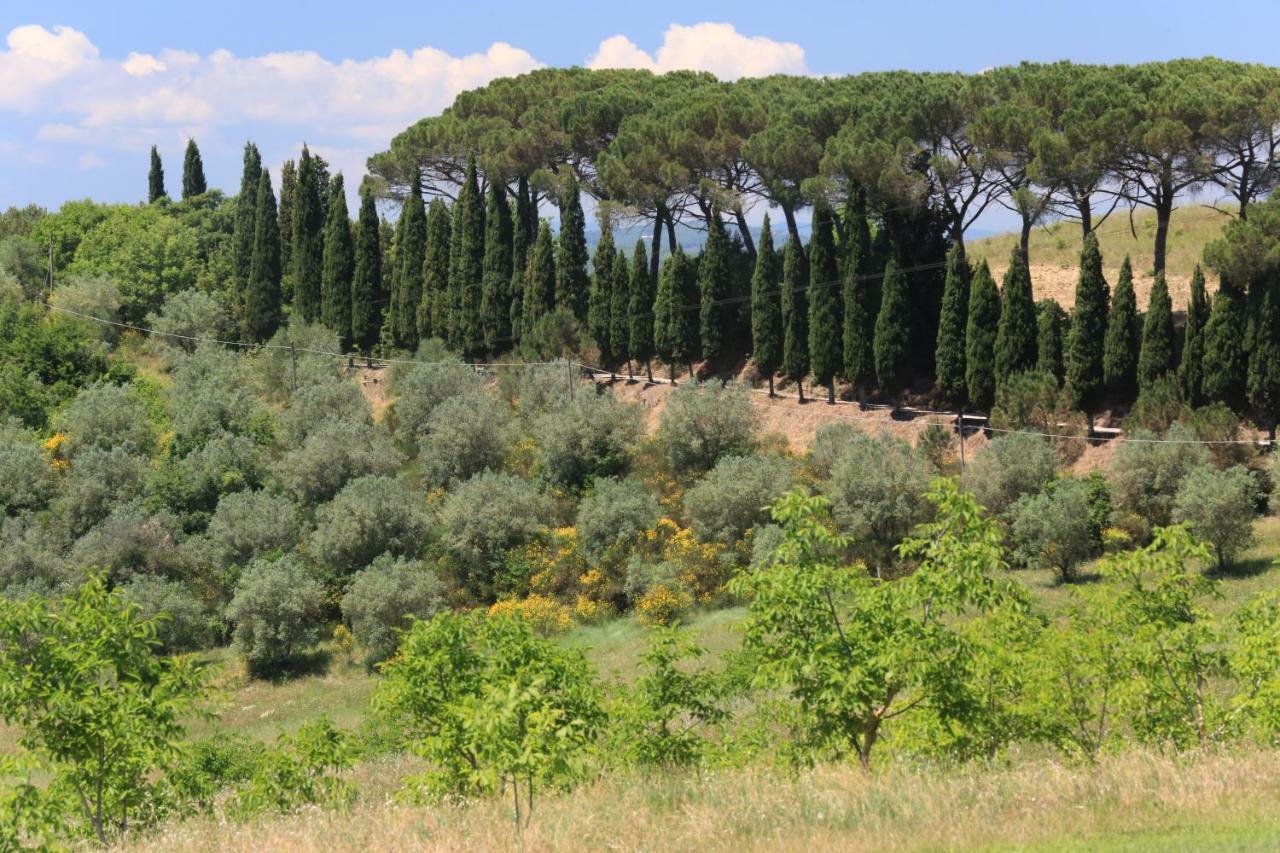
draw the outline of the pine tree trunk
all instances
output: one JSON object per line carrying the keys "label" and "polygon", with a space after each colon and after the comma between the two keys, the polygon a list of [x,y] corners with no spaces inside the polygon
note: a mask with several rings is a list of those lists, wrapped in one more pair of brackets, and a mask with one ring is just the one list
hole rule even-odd
{"label": "pine tree trunk", "polygon": [[753,263],[757,255],[755,244],[744,214],[740,207],[734,210],[736,222],[749,257]]}
{"label": "pine tree trunk", "polygon": [[1162,181],[1161,192],[1156,208],[1157,224],[1154,245],[1154,257],[1153,262],[1154,272],[1157,276],[1165,270],[1168,234],[1174,199],[1172,189],[1167,181]]}
{"label": "pine tree trunk", "polygon": [[835,405],[835,381],[833,377],[828,384],[828,405]]}
{"label": "pine tree trunk", "polygon": [[804,247],[798,229],[793,208],[788,204],[781,205],[787,225],[789,235],[793,238],[800,249],[801,255],[804,256]]}
{"label": "pine tree trunk", "polygon": [[667,215],[665,207],[659,206],[655,214],[654,224],[650,249],[650,265],[649,278],[650,282],[658,282],[660,253],[663,220]]}
{"label": "pine tree trunk", "polygon": [[771,399],[776,397],[774,386],[774,376],[772,372],[770,372],[767,379],[768,383],[768,395]]}
{"label": "pine tree trunk", "polygon": [[1029,241],[1033,223],[1030,217],[1024,216],[1021,225],[1019,250],[1023,263],[1029,266]]}

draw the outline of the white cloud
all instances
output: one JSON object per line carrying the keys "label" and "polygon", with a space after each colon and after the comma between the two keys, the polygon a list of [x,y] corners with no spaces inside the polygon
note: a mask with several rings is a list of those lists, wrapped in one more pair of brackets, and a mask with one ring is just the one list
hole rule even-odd
{"label": "white cloud", "polygon": [[131,52],[121,66],[130,75],[136,77],[143,77],[153,73],[166,70],[166,65],[160,60],[149,54]]}
{"label": "white cloud", "polygon": [[808,74],[804,49],[796,43],[781,42],[762,36],[749,37],[739,33],[732,24],[705,22],[689,26],[673,24],[666,31],[661,45],[655,54],[648,54],[623,34],[603,40],[587,64],[591,68],[635,68],[648,69],[658,73],[681,69],[708,71],[725,80],[779,73]]}
{"label": "white cloud", "polygon": [[92,66],[98,60],[98,50],[84,34],[68,27],[58,26],[51,31],[37,25],[28,25],[15,28],[7,36],[8,49],[0,52],[0,106],[27,106],[36,103],[41,91],[50,85],[74,76],[79,72]]}

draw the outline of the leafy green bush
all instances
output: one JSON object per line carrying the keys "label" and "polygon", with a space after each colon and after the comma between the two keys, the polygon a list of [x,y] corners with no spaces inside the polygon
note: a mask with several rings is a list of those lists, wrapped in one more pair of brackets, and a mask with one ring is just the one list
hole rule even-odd
{"label": "leafy green bush", "polygon": [[210,640],[210,618],[198,596],[185,583],[156,576],[136,575],[120,589],[124,599],[138,606],[140,616],[156,623],[156,638],[166,652],[174,653],[203,649]]}
{"label": "leafy green bush", "polygon": [[1053,478],[1056,472],[1057,462],[1052,448],[1046,440],[1037,436],[1022,434],[997,435],[986,448],[978,452],[966,472],[964,482],[970,488],[981,505],[994,514],[1003,514],[1022,496],[1036,493]]}
{"label": "leafy green bush", "polygon": [[1176,377],[1172,375],[1164,375],[1144,385],[1124,421],[1124,428],[1128,433],[1143,430],[1159,434],[1165,433],[1175,422],[1188,420],[1192,414],[1191,407],[1184,401],[1181,388]]}
{"label": "leafy green bush", "polygon": [[309,324],[296,319],[278,330],[268,342],[268,347],[257,350],[249,361],[253,377],[264,396],[274,400],[286,400],[297,390],[316,384],[324,384],[338,379],[343,362],[339,358],[326,354],[341,352],[340,341],[337,333],[317,323]]}
{"label": "leafy green bush", "polygon": [[294,547],[299,540],[303,524],[297,506],[285,496],[259,490],[239,492],[227,495],[220,500],[210,520],[206,532],[211,554],[218,569],[225,570],[232,566],[245,566],[255,558],[275,552],[283,553]]}
{"label": "leafy green bush", "polygon": [[223,495],[259,487],[267,477],[267,463],[265,449],[247,436],[221,433],[181,457],[169,455],[153,471],[147,486],[151,506],[163,506],[178,515],[186,532],[203,530]]}
{"label": "leafy green bush", "polygon": [[12,418],[7,421],[0,421],[0,482],[5,485],[0,491],[0,516],[34,511],[44,508],[56,492],[58,484],[53,471],[34,434],[27,431],[18,420]]}
{"label": "leafy green bush", "polygon": [[1071,394],[1067,389],[1060,389],[1057,377],[1048,373],[1032,371],[1014,374],[1001,383],[997,391],[995,404],[990,413],[990,425],[997,430],[1030,431],[1052,436],[1048,441],[1064,462],[1073,461],[1083,452],[1087,423],[1082,414],[1073,410]]}
{"label": "leafy green bush", "polygon": [[534,323],[533,327],[522,332],[517,352],[526,361],[548,361],[576,355],[580,351],[583,331],[580,325],[571,312],[561,307],[538,318]]}
{"label": "leafy green bush", "polygon": [[112,580],[118,582],[125,581],[137,575],[153,575],[180,577],[186,574],[183,554],[180,549],[181,527],[176,517],[167,511],[152,512],[139,502],[135,501],[116,507],[108,517],[91,529],[75,543],[68,558],[73,566],[85,569],[99,567],[107,570]]}
{"label": "leafy green bush", "polygon": [[1253,520],[1258,499],[1256,480],[1250,471],[1240,465],[1223,471],[1209,468],[1197,468],[1186,475],[1178,489],[1173,503],[1173,522],[1187,524],[1194,536],[1212,547],[1217,570],[1226,571],[1254,541]]}
{"label": "leafy green bush", "polygon": [[68,470],[65,491],[55,504],[59,515],[72,535],[79,536],[109,515],[113,508],[141,496],[150,467],[146,458],[132,454],[125,446],[107,450],[92,448],[78,455]]}
{"label": "leafy green bush", "polygon": [[502,396],[510,402],[524,422],[531,424],[544,413],[560,408],[569,402],[571,381],[584,394],[583,387],[574,374],[563,364],[530,364],[515,368],[499,370],[499,389]]}
{"label": "leafy green bush", "polygon": [[243,571],[226,615],[234,624],[235,649],[245,660],[252,675],[269,675],[280,671],[294,662],[322,638],[322,616],[326,601],[325,590],[298,556],[290,554],[275,561],[255,560]]}
{"label": "leafy green bush", "polygon": [[57,420],[57,428],[68,435],[68,445],[72,455],[91,448],[107,450],[117,447],[125,448],[135,453],[147,454],[152,446],[152,431],[145,405],[131,388],[124,386],[97,383],[79,392],[62,415]]}
{"label": "leafy green bush", "polygon": [[610,392],[599,395],[587,393],[577,394],[573,400],[545,412],[534,423],[532,432],[539,449],[537,469],[540,476],[554,486],[575,491],[583,488],[596,478],[615,476],[625,472],[642,431],[642,415],[637,407],[617,400]]}
{"label": "leafy green bush", "polygon": [[433,487],[453,486],[481,472],[501,470],[511,435],[508,410],[484,391],[471,391],[443,401],[431,412],[424,433],[419,436],[419,457],[422,461],[424,479]]}
{"label": "leafy green bush", "polygon": [[171,406],[174,434],[173,451],[181,455],[223,433],[247,435],[265,444],[270,436],[270,419],[267,412],[252,392],[241,358],[235,354],[213,345],[201,344],[192,354],[181,356],[172,372],[174,383],[171,393]]}
{"label": "leafy green bush", "polygon": [[809,465],[817,479],[829,479],[834,468],[840,457],[848,447],[862,432],[857,426],[847,421],[835,421],[824,425],[817,430],[809,449]]}
{"label": "leafy green bush", "polygon": [[349,482],[362,476],[394,474],[404,460],[386,432],[379,427],[342,420],[334,420],[322,424],[299,446],[286,453],[277,466],[277,478],[290,494],[302,505],[315,505],[331,499]]}
{"label": "leafy green bush", "polygon": [[631,541],[650,527],[658,520],[661,511],[657,501],[644,490],[640,483],[633,480],[598,479],[579,504],[576,526],[585,554],[591,561],[600,561],[609,549],[620,543]]}
{"label": "leafy green bush", "polygon": [[366,476],[350,481],[331,502],[318,509],[316,529],[311,538],[308,549],[318,562],[336,576],[343,577],[369,565],[378,555],[413,556],[420,551],[428,532],[428,519],[420,497],[416,496],[399,480],[385,476]]}
{"label": "leafy green bush", "polygon": [[792,484],[793,475],[791,465],[784,459],[770,453],[751,456],[722,458],[713,469],[685,493],[684,505],[693,529],[703,541],[714,541],[729,544],[741,539],[753,528],[769,519],[769,508]]}
{"label": "leafy green bush", "polygon": [[749,455],[756,447],[754,432],[758,422],[746,389],[733,385],[722,388],[683,385],[670,394],[661,418],[658,437],[665,449],[667,461],[678,476],[694,476],[709,471],[722,457]]}
{"label": "leafy green bush", "polygon": [[1095,522],[1088,484],[1081,480],[1065,479],[1053,482],[1041,493],[1023,496],[1010,507],[1011,533],[1016,555],[1028,567],[1055,570],[1063,583],[1075,580],[1078,565],[1097,553],[1098,543],[1095,537]]}
{"label": "leafy green bush", "polygon": [[401,633],[409,627],[414,619],[426,620],[445,607],[445,587],[434,572],[421,562],[384,554],[372,562],[368,567],[356,574],[342,599],[341,607],[344,618],[350,625],[355,639],[364,648],[366,664],[373,665],[389,658],[396,652]]}
{"label": "leafy green bush", "polygon": [[[110,324],[119,321],[122,302],[120,290],[110,278],[102,275],[74,275],[56,286],[49,295],[49,303],[58,308],[77,313],[76,319],[83,323],[87,334],[111,342],[117,341],[121,327]],[[87,318],[95,318],[104,322],[95,322]]]}
{"label": "leafy green bush", "polygon": [[333,808],[349,804],[355,797],[357,791],[351,782],[337,775],[352,765],[353,750],[347,736],[324,717],[300,726],[295,733],[282,735],[277,746],[263,751],[258,755],[251,775],[230,801],[230,812],[242,820],[265,813],[286,812],[311,805]]}
{"label": "leafy green bush", "polygon": [[1117,447],[1110,468],[1113,496],[1118,507],[1145,519],[1152,528],[1170,524],[1176,494],[1189,474],[1210,464],[1210,457],[1204,446],[1192,443],[1194,436],[1191,431],[1179,424],[1174,424],[1167,433],[1168,443],[1155,442],[1155,433],[1137,431]]}
{"label": "leafy green bush", "polygon": [[148,327],[163,334],[153,340],[162,341],[164,345],[179,348],[188,352],[194,351],[197,345],[195,338],[207,338],[222,339],[227,336],[230,322],[227,311],[218,299],[199,290],[189,289],[172,294],[167,297],[159,312],[148,315],[146,322]]}
{"label": "leafy green bush", "polygon": [[332,419],[346,420],[372,426],[373,420],[370,405],[354,382],[344,379],[313,383],[303,387],[291,396],[280,417],[281,437],[289,447],[300,445],[317,428]]}
{"label": "leafy green bush", "polygon": [[10,598],[18,598],[28,594],[48,595],[66,588],[84,576],[69,567],[63,555],[69,546],[69,534],[63,525],[42,523],[36,516],[27,515],[14,518],[0,518],[0,595]]}
{"label": "leafy green bush", "polygon": [[438,518],[441,545],[458,564],[471,591],[482,595],[491,593],[495,573],[502,568],[504,551],[530,542],[551,519],[549,502],[529,482],[507,474],[485,472],[462,484],[443,501]]}
{"label": "leafy green bush", "polygon": [[428,430],[429,418],[436,407],[446,400],[469,391],[477,391],[483,388],[484,378],[473,368],[456,359],[431,363],[414,364],[404,375],[392,383],[392,390],[398,397],[391,409],[391,420],[400,439],[417,442]]}
{"label": "leafy green bush", "polygon": [[823,487],[831,502],[832,514],[842,530],[858,544],[869,546],[868,556],[878,565],[890,559],[891,549],[917,524],[927,519],[929,506],[922,498],[929,486],[929,473],[926,462],[907,442],[885,434],[877,435],[859,434],[854,436],[836,463],[831,478]]}

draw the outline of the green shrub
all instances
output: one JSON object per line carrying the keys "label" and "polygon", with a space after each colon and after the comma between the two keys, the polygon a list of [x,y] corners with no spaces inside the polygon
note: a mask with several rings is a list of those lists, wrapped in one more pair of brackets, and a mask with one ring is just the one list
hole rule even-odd
{"label": "green shrub", "polygon": [[573,399],[542,414],[534,423],[532,433],[539,449],[537,469],[540,476],[551,485],[575,491],[585,488],[594,478],[620,475],[626,470],[643,429],[641,412],[637,407],[617,400],[610,392],[599,395],[581,392]]}
{"label": "green shrub", "polygon": [[1110,467],[1113,496],[1118,508],[1141,517],[1153,528],[1170,524],[1175,498],[1185,479],[1194,470],[1210,465],[1209,453],[1203,446],[1188,442],[1194,439],[1194,433],[1179,424],[1174,424],[1167,433],[1168,443],[1154,442],[1157,437],[1154,433],[1139,431],[1128,436],[1117,448]]}
{"label": "green shrub", "polygon": [[1248,443],[1241,443],[1240,420],[1229,407],[1221,403],[1214,403],[1195,410],[1187,422],[1198,440],[1210,443],[1205,446],[1218,469],[1224,469],[1239,465],[1247,465],[1253,461],[1257,454],[1256,448]]}
{"label": "green shrub", "polygon": [[463,483],[443,501],[438,518],[441,544],[462,571],[466,585],[474,594],[491,595],[495,574],[503,565],[503,553],[508,549],[527,544],[552,520],[550,503],[527,481],[507,474],[485,472]]}
{"label": "green shrub", "polygon": [[286,453],[277,466],[277,477],[288,492],[302,505],[315,505],[331,499],[349,482],[362,476],[394,474],[404,460],[385,431],[378,427],[342,420],[334,420],[322,424],[299,446]]}
{"label": "green shrub", "polygon": [[298,556],[290,554],[275,561],[255,560],[243,571],[227,610],[227,617],[234,625],[235,649],[245,660],[251,674],[257,676],[275,674],[294,662],[317,643],[323,635],[322,620],[326,599],[323,587]]}
{"label": "green shrub", "polygon": [[595,481],[591,489],[580,502],[576,519],[576,528],[586,556],[594,562],[603,559],[607,552],[616,545],[632,541],[655,523],[660,516],[660,508],[657,501],[643,489],[640,483],[633,480],[600,479]]}
{"label": "green shrub", "polygon": [[280,417],[281,438],[289,447],[300,445],[319,426],[333,419],[339,419],[372,426],[373,420],[370,405],[354,382],[344,378],[307,385],[291,396]]}
{"label": "green shrub", "polygon": [[809,448],[809,465],[817,479],[829,479],[834,468],[841,456],[853,441],[863,433],[857,426],[847,421],[836,421],[822,425],[817,431]]}
{"label": "green shrub", "polygon": [[484,379],[474,368],[457,360],[431,363],[415,364],[400,378],[393,382],[391,390],[399,397],[391,408],[391,418],[397,434],[401,439],[415,442],[428,431],[429,418],[436,407],[446,400],[469,391],[483,389]]}
{"label": "green shrub", "polygon": [[74,318],[83,323],[88,334],[113,343],[119,338],[120,327],[109,324],[120,321],[120,310],[122,302],[120,290],[110,278],[103,275],[92,274],[88,275],[75,275],[58,284],[49,295],[49,302],[56,307],[107,322],[96,323],[86,318]]}
{"label": "green shrub", "polygon": [[747,390],[735,385],[718,388],[703,386],[683,385],[669,395],[661,418],[658,434],[671,469],[679,476],[694,476],[709,471],[722,457],[749,455],[757,447],[754,434],[757,422]]}
{"label": "green shrub", "polygon": [[366,664],[373,665],[389,658],[396,652],[401,633],[409,627],[414,619],[426,620],[445,607],[445,587],[432,570],[420,562],[383,554],[355,576],[341,601],[342,616],[350,625],[355,639],[364,648]]}
{"label": "green shrub", "polygon": [[311,538],[308,549],[317,561],[337,577],[346,576],[372,563],[378,555],[415,556],[421,549],[428,532],[428,519],[420,498],[412,493],[401,481],[385,476],[366,476],[351,481],[329,503],[318,509],[316,530]]}
{"label": "green shrub", "polygon": [[181,357],[172,373],[174,381],[170,399],[175,438],[171,448],[179,456],[223,433],[243,434],[265,442],[270,435],[268,414],[250,389],[249,378],[239,356],[213,345],[201,344],[192,354]]}
{"label": "green shrub", "polygon": [[775,455],[762,454],[748,457],[726,457],[721,459],[714,468],[685,493],[684,505],[693,529],[702,541],[713,541],[729,544],[741,539],[753,528],[769,519],[769,507],[790,488],[793,477],[791,465],[785,460]]}
{"label": "green shrub", "polygon": [[210,640],[210,618],[198,596],[185,583],[156,576],[137,575],[121,588],[122,595],[128,601],[138,606],[141,618],[156,621],[156,638],[166,652],[175,653],[203,649]]}
{"label": "green shrub", "polygon": [[141,496],[150,465],[145,458],[132,454],[126,447],[117,447],[110,450],[90,449],[78,455],[68,470],[65,491],[55,504],[61,519],[73,536],[79,536],[110,514],[113,508]]}
{"label": "green shrub", "polygon": [[573,356],[580,352],[583,330],[571,312],[562,308],[558,308],[538,318],[530,329],[523,330],[517,351],[524,361],[548,361]]}
{"label": "green shrub", "polygon": [[1175,422],[1188,420],[1192,414],[1191,407],[1184,401],[1180,384],[1175,375],[1165,375],[1154,379],[1143,386],[1124,422],[1124,428],[1128,433],[1143,430],[1159,434],[1165,433]]}
{"label": "green shrub", "polygon": [[219,502],[209,522],[206,533],[211,552],[219,569],[224,570],[232,566],[244,567],[255,558],[275,552],[285,552],[297,545],[302,529],[302,522],[297,506],[285,496],[259,490],[238,492],[224,496]]}
{"label": "green shrub", "polygon": [[264,396],[274,400],[286,400],[296,391],[311,385],[328,383],[340,378],[343,361],[327,353],[341,352],[339,337],[337,333],[317,323],[309,324],[296,319],[281,327],[268,342],[269,346],[256,351],[248,362],[252,369],[252,376]]}
{"label": "green shrub", "polygon": [[163,506],[178,515],[185,531],[192,532],[204,529],[222,496],[236,492],[259,487],[267,476],[266,452],[258,443],[243,435],[219,434],[182,457],[167,456],[153,471],[147,486],[151,506]]}
{"label": "green shrub", "polygon": [[432,487],[448,487],[464,481],[481,472],[501,470],[506,452],[511,440],[508,409],[483,391],[471,391],[445,400],[434,409],[428,419],[425,430],[418,438],[419,452],[425,481]]}
{"label": "green shrub", "polygon": [[1207,468],[1198,468],[1188,473],[1179,487],[1173,503],[1173,522],[1187,524],[1194,536],[1212,548],[1217,569],[1224,572],[1254,543],[1253,519],[1258,501],[1256,480],[1250,471],[1240,465],[1223,471]]}
{"label": "green shrub", "polygon": [[72,455],[92,448],[108,450],[118,446],[136,453],[147,454],[152,446],[152,432],[146,408],[131,387],[97,383],[80,392],[58,420],[57,428],[68,435],[68,445]]}
{"label": "green shrub", "polygon": [[347,736],[324,717],[300,726],[296,733],[281,735],[277,747],[262,750],[255,761],[251,775],[230,801],[229,811],[241,820],[265,813],[294,811],[304,806],[341,807],[355,799],[356,791],[353,783],[337,775],[351,766],[354,751]]}
{"label": "green shrub", "polygon": [[68,558],[73,566],[84,569],[99,567],[108,570],[113,581],[125,581],[137,575],[155,575],[178,577],[185,575],[185,561],[179,546],[182,533],[178,520],[172,513],[165,511],[152,512],[137,501],[118,506],[107,518],[91,529],[75,543]]}
{"label": "green shrub", "polygon": [[7,421],[0,421],[0,483],[5,484],[0,491],[0,516],[12,515],[39,510],[45,507],[56,492],[58,484],[52,469],[34,434],[28,432],[18,420],[12,418]]}
{"label": "green shrub", "polygon": [[929,472],[925,461],[906,441],[884,434],[875,436],[860,433],[852,439],[836,463],[830,479],[823,487],[831,502],[831,511],[842,532],[850,536],[856,545],[870,546],[867,554],[877,565],[890,559],[891,549],[917,524],[928,518],[928,505],[922,498],[929,486]]}
{"label": "green shrub", "polygon": [[986,448],[978,452],[967,470],[964,480],[982,506],[994,514],[1003,514],[1022,496],[1036,493],[1055,476],[1057,461],[1052,448],[1046,440],[1038,436],[1022,434],[997,435]]}
{"label": "green shrub", "polygon": [[152,339],[189,352],[194,351],[198,343],[194,338],[207,338],[222,339],[227,336],[230,323],[227,311],[218,299],[200,290],[190,289],[171,294],[167,297],[159,312],[148,315],[145,325],[163,335]]}
{"label": "green shrub", "polygon": [[1028,567],[1054,570],[1063,583],[1074,581],[1078,565],[1097,553],[1098,544],[1095,538],[1095,522],[1088,484],[1081,480],[1065,479],[1051,483],[1043,492],[1023,496],[1010,507],[1011,533],[1016,556]]}
{"label": "green shrub", "polygon": [[515,368],[499,370],[499,389],[504,399],[508,400],[516,410],[523,421],[532,424],[540,415],[566,405],[570,400],[570,383],[584,394],[584,387],[570,368],[563,364],[530,364]]}
{"label": "green shrub", "polygon": [[47,595],[63,591],[84,575],[69,567],[63,555],[69,546],[67,529],[61,524],[43,524],[36,516],[28,515],[15,518],[0,518],[0,596],[16,599],[26,594]]}

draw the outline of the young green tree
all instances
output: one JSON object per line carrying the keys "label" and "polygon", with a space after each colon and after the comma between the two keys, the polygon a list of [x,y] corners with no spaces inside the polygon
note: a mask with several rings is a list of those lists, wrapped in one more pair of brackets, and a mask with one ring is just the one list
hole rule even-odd
{"label": "young green tree", "polygon": [[606,215],[601,215],[601,236],[592,258],[591,287],[588,302],[588,328],[600,351],[601,361],[608,366],[615,361],[618,355],[611,335],[612,327],[611,315],[613,296],[613,272],[616,253],[611,223]]}
{"label": "young green tree", "polygon": [[1175,368],[1175,348],[1172,306],[1164,274],[1160,272],[1155,279],[1145,320],[1138,365],[1138,381],[1140,390],[1148,387],[1154,382],[1166,376]]}
{"label": "young green tree", "polygon": [[107,587],[102,575],[95,575],[57,603],[35,596],[0,600],[0,719],[15,729],[17,746],[39,759],[54,789],[67,792],[67,802],[100,844],[107,845],[147,818],[150,798],[163,784],[165,771],[173,768],[185,736],[184,720],[203,692],[204,674],[190,657],[161,658],[155,623],[140,619],[138,607]]}
{"label": "young green tree", "polygon": [[324,217],[321,192],[321,177],[317,160],[304,145],[297,172],[297,184],[292,211],[293,308],[296,314],[304,321],[313,322],[319,320],[321,309],[321,284],[323,264],[323,241]]}
{"label": "young green tree", "polygon": [[708,236],[697,266],[699,298],[699,337],[702,355],[708,362],[718,360],[729,351],[731,330],[734,308],[724,301],[730,294],[732,272],[730,266],[728,236],[723,224],[718,206],[715,206],[708,222]]}
{"label": "young green tree", "polygon": [[1090,413],[1100,403],[1105,389],[1104,357],[1108,320],[1108,286],[1102,272],[1102,260],[1096,236],[1091,233],[1085,237],[1069,333],[1066,339],[1066,385],[1075,407]]}
{"label": "young green tree", "polygon": [[789,378],[796,382],[800,400],[804,400],[803,382],[809,372],[808,331],[808,270],[806,256],[798,238],[793,234],[784,250],[781,304],[784,333],[782,371]]}
{"label": "young green tree", "polygon": [[1206,399],[1212,402],[1222,402],[1238,413],[1243,409],[1247,384],[1249,353],[1245,345],[1247,326],[1246,298],[1232,282],[1223,277],[1220,282],[1219,291],[1214,297],[1204,335],[1203,392]]}
{"label": "young green tree", "polygon": [[355,261],[350,291],[351,313],[351,342],[359,350],[369,355],[378,341],[381,329],[382,307],[384,296],[382,280],[382,260],[379,242],[379,223],[374,194],[366,189],[361,194],[361,205],[355,230],[354,251]]}
{"label": "young green tree", "polygon": [[1172,518],[1175,523],[1187,524],[1192,535],[1212,548],[1216,570],[1226,572],[1239,556],[1254,543],[1253,523],[1258,499],[1258,489],[1255,477],[1243,466],[1237,465],[1224,471],[1207,467],[1195,469],[1186,476],[1175,497]]}
{"label": "young green tree", "polygon": [[150,166],[148,178],[148,202],[153,203],[167,195],[164,184],[164,172],[162,162],[156,146],[152,144],[150,154]]}
{"label": "young green tree", "polygon": [[576,176],[571,174],[560,203],[560,227],[558,236],[555,293],[555,307],[569,310],[579,322],[586,322],[589,284],[587,268],[588,258],[585,234],[585,220]]}
{"label": "young green tree", "polygon": [[256,221],[257,199],[262,168],[260,155],[256,146],[248,141],[244,148],[242,177],[236,203],[232,240],[232,272],[236,295],[237,311],[243,311],[243,302],[248,284],[256,234]]}
{"label": "young green tree", "polygon": [[274,335],[280,323],[281,311],[281,238],[276,214],[275,199],[268,171],[262,168],[257,190],[254,243],[244,307],[242,333],[249,342],[264,342]]}
{"label": "young green tree", "polygon": [[774,397],[774,376],[782,362],[783,330],[780,291],[781,279],[779,258],[774,250],[773,238],[769,217],[766,212],[757,246],[756,264],[753,272],[751,308],[752,326],[752,359],[759,371],[767,376],[769,395]]}
{"label": "young green tree", "polygon": [[552,310],[554,306],[554,292],[556,276],[556,260],[554,256],[553,240],[549,224],[544,220],[540,224],[529,265],[528,275],[525,283],[523,303],[524,314],[522,329],[526,332],[532,329],[539,319]]}
{"label": "young green tree", "polygon": [[182,181],[182,198],[185,199],[202,194],[207,191],[207,185],[204,173],[202,159],[197,145],[194,139],[188,139],[184,157]]}
{"label": "young green tree", "polygon": [[322,279],[322,324],[338,334],[340,346],[344,352],[352,343],[352,289],[355,263],[354,248],[344,186],[343,174],[339,172],[333,180],[333,191],[328,213],[324,241]]}
{"label": "young green tree", "polygon": [[810,279],[809,284],[809,349],[814,382],[827,386],[829,404],[835,403],[835,376],[844,368],[841,348],[843,327],[840,284],[831,210],[822,204],[815,212],[809,256]]}
{"label": "young green tree", "polygon": [[957,402],[965,400],[965,339],[971,274],[961,244],[955,243],[948,253],[945,282],[935,357],[937,387],[946,399]]}
{"label": "young green tree", "polygon": [[281,264],[283,288],[283,296],[286,301],[292,301],[293,297],[292,277],[293,273],[293,258],[294,212],[297,193],[297,167],[294,160],[288,160],[282,165],[278,215],[281,240]]}
{"label": "young green tree", "polygon": [[874,347],[877,382],[882,393],[895,397],[903,388],[907,378],[906,371],[909,354],[909,319],[911,308],[906,279],[895,259],[890,259],[884,271],[881,303],[876,325]]}
{"label": "young green tree", "polygon": [[512,274],[513,225],[505,188],[501,181],[493,180],[489,183],[485,221],[486,232],[484,241],[483,280],[480,308],[484,345],[491,352],[501,348],[510,336],[510,297],[509,290]]}
{"label": "young green tree", "polygon": [[451,234],[451,219],[449,210],[442,199],[432,199],[427,212],[427,238],[423,266],[423,290],[417,310],[417,330],[420,341],[433,336],[443,338],[447,333],[447,319]]}
{"label": "young green tree", "polygon": [[995,369],[995,347],[1001,310],[999,293],[985,260],[982,261],[974,275],[971,283],[966,338],[966,389],[970,404],[982,410],[989,409],[994,402],[996,386]]}
{"label": "young green tree", "polygon": [[615,360],[626,360],[628,373],[631,378],[633,368],[629,340],[630,320],[630,267],[625,251],[615,251],[612,275],[613,290],[610,309],[610,340],[613,347]]}
{"label": "young green tree", "polygon": [[1035,368],[1037,358],[1037,331],[1036,314],[1029,272],[1020,252],[1016,248],[1011,254],[1009,268],[1005,276],[1001,294],[1001,308],[995,347],[995,375],[997,384],[1004,382],[1014,374]]}
{"label": "young green tree", "polygon": [[1105,342],[1104,365],[1104,374],[1106,385],[1112,394],[1126,398],[1133,393],[1136,383],[1141,331],[1132,279],[1132,265],[1127,255],[1122,265],[1113,295]]}
{"label": "young green tree", "polygon": [[426,254],[427,228],[425,208],[418,182],[414,180],[409,196],[404,203],[397,226],[391,311],[390,315],[392,339],[398,347],[411,348],[417,344],[417,315],[423,292],[423,273]]}
{"label": "young green tree", "polygon": [[1205,330],[1209,317],[1209,307],[1206,294],[1204,277],[1201,267],[1197,263],[1190,284],[1190,296],[1187,310],[1182,355],[1178,370],[1178,376],[1184,398],[1193,408],[1202,405],[1204,401],[1203,387],[1204,377]]}
{"label": "young green tree", "polygon": [[458,262],[459,280],[450,284],[456,291],[455,297],[458,311],[455,321],[459,343],[466,352],[475,353],[481,348],[484,340],[481,311],[485,230],[485,203],[479,187],[476,164],[473,157],[468,163],[463,192],[456,203],[461,206],[461,229],[452,233],[453,239],[460,240]]}
{"label": "young green tree", "polygon": [[1068,320],[1066,313],[1056,301],[1051,299],[1045,299],[1037,303],[1037,354],[1036,371],[1051,375],[1061,384],[1064,372],[1064,338]]}
{"label": "young green tree", "polygon": [[653,309],[655,301],[655,283],[651,281],[649,273],[649,262],[643,240],[638,240],[633,255],[630,273],[628,346],[632,358],[644,362],[648,379],[652,382],[652,367],[651,360],[654,354],[654,322]]}

